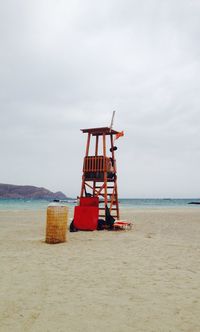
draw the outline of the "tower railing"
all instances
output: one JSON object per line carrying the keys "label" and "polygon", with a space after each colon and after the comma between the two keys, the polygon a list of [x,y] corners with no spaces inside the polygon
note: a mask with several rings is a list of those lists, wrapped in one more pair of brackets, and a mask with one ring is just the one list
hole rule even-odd
{"label": "tower railing", "polygon": [[83,166],[83,170],[84,174],[86,172],[104,172],[108,171],[110,159],[108,157],[100,156],[88,156],[84,158]]}

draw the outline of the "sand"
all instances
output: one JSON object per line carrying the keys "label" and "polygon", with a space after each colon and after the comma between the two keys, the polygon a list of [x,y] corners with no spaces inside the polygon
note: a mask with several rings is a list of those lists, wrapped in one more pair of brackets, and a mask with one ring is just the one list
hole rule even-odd
{"label": "sand", "polygon": [[116,232],[104,231],[69,233],[67,243],[51,245],[45,243],[45,211],[0,211],[0,218],[0,331],[45,331],[85,331],[121,332],[125,331],[152,332],[200,332],[200,208],[170,209],[123,210],[122,217],[134,222],[134,228],[130,231]]}

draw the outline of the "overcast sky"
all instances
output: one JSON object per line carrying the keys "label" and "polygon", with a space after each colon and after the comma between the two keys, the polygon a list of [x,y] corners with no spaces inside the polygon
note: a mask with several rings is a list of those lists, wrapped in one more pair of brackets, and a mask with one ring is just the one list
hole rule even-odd
{"label": "overcast sky", "polygon": [[60,190],[69,196],[76,196],[80,193],[82,162],[85,150],[86,136],[79,129],[109,125],[113,110],[116,110],[114,129],[125,132],[125,136],[117,141],[117,156],[119,197],[147,198],[162,197],[200,197],[200,18],[200,0],[63,0],[0,0],[0,183],[25,184],[42,186],[54,191]]}

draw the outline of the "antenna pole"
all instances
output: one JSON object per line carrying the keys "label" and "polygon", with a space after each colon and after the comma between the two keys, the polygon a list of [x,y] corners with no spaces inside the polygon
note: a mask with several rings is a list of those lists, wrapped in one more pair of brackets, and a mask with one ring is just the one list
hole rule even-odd
{"label": "antenna pole", "polygon": [[112,129],[114,121],[115,111],[113,111],[111,122],[110,127],[110,132]]}

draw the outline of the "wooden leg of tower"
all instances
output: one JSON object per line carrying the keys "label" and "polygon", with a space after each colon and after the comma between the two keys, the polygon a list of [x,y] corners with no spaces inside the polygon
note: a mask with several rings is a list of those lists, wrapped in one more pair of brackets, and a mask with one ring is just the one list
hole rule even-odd
{"label": "wooden leg of tower", "polygon": [[[107,192],[107,165],[104,165],[104,201],[105,215],[106,217],[106,207],[108,203]],[[103,134],[103,151],[104,161],[106,158],[106,136],[107,135]]]}
{"label": "wooden leg of tower", "polygon": [[97,181],[93,181],[93,196],[95,196],[96,182]]}
{"label": "wooden leg of tower", "polygon": [[112,158],[114,162],[114,171],[115,175],[114,182],[114,196],[116,208],[116,211],[117,219],[119,219],[119,209],[118,194],[117,181],[117,177],[116,172],[117,174],[116,166],[114,150],[114,145],[113,136],[111,133],[110,137],[111,147],[112,154]]}
{"label": "wooden leg of tower", "polygon": [[110,193],[110,200],[111,198],[110,207],[110,213],[112,210],[114,204],[115,206],[116,198],[115,191],[115,187],[113,187],[113,191],[111,195]]}
{"label": "wooden leg of tower", "polygon": [[[95,157],[97,157],[98,153],[99,138],[98,134],[96,137],[95,152]],[[96,182],[97,181],[94,181],[93,186],[93,196],[95,196]],[[95,169],[98,169],[96,162],[95,164]]]}
{"label": "wooden leg of tower", "polygon": [[88,135],[86,148],[86,151],[85,156],[87,157],[89,153],[89,149],[90,143],[91,134],[89,132]]}
{"label": "wooden leg of tower", "polygon": [[120,218],[119,213],[119,208],[118,195],[117,180],[117,176],[114,181],[115,187],[115,193],[116,205],[117,219],[119,219]]}
{"label": "wooden leg of tower", "polygon": [[108,203],[107,190],[107,172],[104,172],[104,195],[105,209],[105,216],[106,214],[106,207]]}
{"label": "wooden leg of tower", "polygon": [[85,179],[83,175],[82,179],[81,192],[80,197],[84,197],[83,196],[85,189]]}
{"label": "wooden leg of tower", "polygon": [[114,160],[115,159],[114,152],[114,147],[113,136],[111,133],[110,137],[111,147],[112,159]]}

